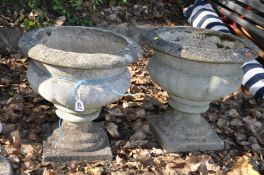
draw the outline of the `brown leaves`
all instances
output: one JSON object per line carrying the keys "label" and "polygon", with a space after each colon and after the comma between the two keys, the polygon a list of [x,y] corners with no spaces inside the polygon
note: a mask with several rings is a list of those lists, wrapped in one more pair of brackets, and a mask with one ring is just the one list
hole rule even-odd
{"label": "brown leaves", "polygon": [[4,106],[5,114],[5,120],[8,121],[15,121],[20,117],[22,116],[24,107],[24,100],[22,96],[17,94],[13,96],[14,97],[9,98],[7,102],[5,108]]}
{"label": "brown leaves", "polygon": [[140,118],[146,117],[145,116],[145,109],[143,108],[130,108],[125,110],[127,119],[131,121],[134,121]]}
{"label": "brown leaves", "polygon": [[42,145],[38,144],[33,145],[27,144],[21,144],[21,146],[19,150],[17,149],[13,149],[12,153],[9,147],[11,146],[6,146],[5,149],[6,150],[5,152],[9,155],[8,158],[14,167],[16,167],[22,162],[21,166],[20,173],[29,173],[39,168],[40,166],[39,160],[41,159],[42,147]]}
{"label": "brown leaves", "polygon": [[129,137],[129,139],[124,146],[126,148],[132,148],[139,147],[148,143],[147,135],[142,131],[135,131],[137,132],[133,132],[135,133]]}
{"label": "brown leaves", "polygon": [[117,155],[115,161],[115,162],[118,167],[122,167],[125,163],[126,161],[124,159]]}
{"label": "brown leaves", "polygon": [[61,16],[57,18],[54,23],[55,23],[56,26],[62,26],[65,22],[66,21],[66,17],[65,16]]}
{"label": "brown leaves", "polygon": [[127,167],[130,169],[135,169],[139,172],[143,172],[147,174],[150,170],[156,174],[179,174],[181,175],[186,174],[190,174],[194,173],[204,175],[221,175],[220,167],[212,163],[211,157],[207,155],[203,156],[195,155],[190,155],[185,158],[181,158],[179,154],[166,154],[161,150],[155,148],[151,150],[145,149],[133,149],[129,154],[129,160],[125,161],[119,154],[116,158],[115,165],[119,167],[119,169],[122,167]]}
{"label": "brown leaves", "polygon": [[135,101],[143,101],[145,97],[145,94],[141,92],[140,92],[136,93],[136,95],[134,97]]}
{"label": "brown leaves", "polygon": [[[225,174],[229,171],[229,175],[237,175],[237,173],[253,173],[253,175],[257,175],[251,163],[252,157],[250,157],[245,160],[240,158],[236,159],[234,157],[248,150],[256,155],[254,157],[260,164],[263,163],[261,156],[264,144],[264,122],[263,118],[264,114],[264,103],[253,98],[237,93],[211,103],[210,109],[205,115],[209,120],[218,133],[219,131],[225,140],[226,145],[225,150],[217,152],[201,152],[194,155],[184,153],[180,154],[166,153],[153,137],[146,119],[147,116],[155,115],[167,110],[168,106],[167,102],[168,94],[155,83],[151,79],[146,68],[147,59],[143,58],[129,68],[133,77],[131,87],[128,92],[138,94],[135,96],[127,96],[116,102],[105,107],[101,114],[105,117],[105,127],[108,133],[112,136],[109,140],[115,157],[112,161],[97,161],[89,163],[72,161],[64,165],[58,165],[45,163],[41,163],[43,132],[42,124],[46,121],[57,121],[51,104],[44,100],[30,89],[25,77],[26,60],[4,60],[4,64],[8,66],[7,72],[0,82],[1,85],[0,90],[4,96],[0,96],[0,112],[4,127],[4,132],[0,135],[1,153],[9,159],[17,174],[38,174],[49,175],[66,174],[70,175],[97,174],[118,174],[122,175],[127,174],[191,174],[216,175]],[[259,172],[263,171],[259,165]],[[153,54],[149,53],[148,57]],[[243,172],[239,172],[242,168]]]}
{"label": "brown leaves", "polygon": [[56,170],[49,169],[45,168],[43,174],[41,175],[57,175],[58,174]]}
{"label": "brown leaves", "polygon": [[110,115],[115,116],[123,116],[123,113],[120,107],[116,107],[112,108],[107,110],[107,111]]}
{"label": "brown leaves", "polygon": [[0,87],[2,88],[6,88],[10,86],[12,81],[13,80],[8,77],[4,77],[0,79]]}
{"label": "brown leaves", "polygon": [[158,108],[162,106],[162,104],[158,99],[151,97],[153,98],[144,99],[143,103],[144,109],[149,110],[155,110],[155,108]]}
{"label": "brown leaves", "polygon": [[253,167],[249,162],[249,158],[245,156],[241,157],[236,161],[236,162],[233,167],[231,171],[226,174],[228,175],[261,175],[257,171],[253,169]]}
{"label": "brown leaves", "polygon": [[20,135],[18,130],[14,130],[16,131],[12,131],[11,133],[13,144],[13,146],[19,149],[20,148],[22,143],[21,140]]}
{"label": "brown leaves", "polygon": [[263,100],[257,100],[252,96],[248,96],[241,93],[234,93],[224,98],[212,102],[212,107],[207,111],[206,115],[213,125],[215,127],[216,131],[224,134],[228,137],[225,142],[226,150],[233,151],[232,149],[238,150],[238,145],[242,147],[245,150],[253,150],[260,153],[263,149],[264,139],[264,129],[263,131],[264,123],[263,117],[264,111],[264,105]]}
{"label": "brown leaves", "polygon": [[41,158],[42,149],[42,145],[38,144],[22,144],[20,150],[20,155],[21,153],[24,157],[23,159],[24,161],[33,160],[39,160],[37,159]]}
{"label": "brown leaves", "polygon": [[17,169],[20,168],[19,170],[19,174],[25,173],[29,173],[39,168],[40,166],[39,160],[41,159],[42,148],[42,144],[24,144],[21,137],[19,130],[15,130],[11,132],[9,137],[4,139],[0,139],[0,143],[4,146],[0,147],[2,148],[1,153],[8,158],[8,159],[12,164],[13,168]]}
{"label": "brown leaves", "polygon": [[40,167],[40,163],[36,161],[28,160],[24,162],[23,161],[22,167],[20,171],[22,172],[20,173],[29,173],[39,168]]}
{"label": "brown leaves", "polygon": [[145,162],[150,159],[151,159],[151,156],[149,150],[146,150],[136,149],[132,151],[131,154],[134,160],[137,161],[141,162]]}
{"label": "brown leaves", "polygon": [[92,167],[88,165],[85,167],[85,173],[89,175],[98,175],[102,174],[102,168],[100,167]]}
{"label": "brown leaves", "polygon": [[107,131],[112,137],[116,138],[120,136],[118,130],[118,126],[116,124],[109,122],[108,122],[105,127]]}
{"label": "brown leaves", "polygon": [[39,136],[34,133],[36,132],[30,132],[29,136],[28,134],[28,139],[32,141],[37,141],[39,138]]}
{"label": "brown leaves", "polygon": [[194,173],[198,173],[202,175],[211,175],[220,173],[220,167],[216,165],[210,163],[208,162],[212,159],[208,156],[196,156],[192,155],[188,157],[186,158],[188,159],[175,159],[169,158],[164,170],[167,173],[171,173],[176,172],[180,174],[187,174]]}

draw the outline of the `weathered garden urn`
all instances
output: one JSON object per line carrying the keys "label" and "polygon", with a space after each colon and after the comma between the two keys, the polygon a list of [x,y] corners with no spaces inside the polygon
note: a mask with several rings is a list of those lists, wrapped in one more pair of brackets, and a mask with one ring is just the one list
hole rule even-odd
{"label": "weathered garden urn", "polygon": [[243,62],[257,57],[257,48],[250,42],[232,35],[205,29],[201,29],[189,27],[164,27],[155,29],[147,33],[146,38],[147,44],[154,49],[155,53],[153,57],[149,60],[148,67],[151,76],[169,95],[169,105],[174,109],[165,113],[161,116],[154,116],[149,118],[150,126],[152,130],[157,137],[162,147],[169,152],[199,151],[202,150],[216,150],[223,149],[224,143],[211,128],[209,123],[200,115],[208,110],[210,102],[237,90],[242,81],[242,72],[240,68]]}
{"label": "weathered garden urn", "polygon": [[43,153],[44,161],[66,162],[73,160],[82,160],[87,161],[109,159],[113,158],[109,145],[107,135],[102,125],[92,121],[98,117],[103,106],[118,100],[127,90],[130,85],[130,74],[127,65],[134,62],[141,56],[142,52],[139,46],[131,40],[121,35],[109,31],[93,28],[73,26],[62,26],[60,27],[52,27],[35,30],[24,34],[19,41],[19,48],[31,58],[32,58],[27,73],[28,80],[32,88],[47,100],[53,103],[56,108],[56,114],[63,121],[60,127],[55,129],[44,144]]}

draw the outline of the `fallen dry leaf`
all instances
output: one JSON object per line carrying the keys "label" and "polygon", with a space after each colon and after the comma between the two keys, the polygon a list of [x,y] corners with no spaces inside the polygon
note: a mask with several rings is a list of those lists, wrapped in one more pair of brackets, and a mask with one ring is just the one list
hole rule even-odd
{"label": "fallen dry leaf", "polygon": [[87,173],[89,175],[100,175],[102,171],[102,168],[100,167],[92,167],[88,165],[85,167],[85,173]]}
{"label": "fallen dry leaf", "polygon": [[28,139],[34,141],[38,140],[39,138],[40,137],[33,132],[30,132],[29,136],[28,134]]}
{"label": "fallen dry leaf", "polygon": [[18,155],[17,154],[13,154],[9,156],[8,157],[9,161],[13,163],[19,163],[20,161],[20,159]]}
{"label": "fallen dry leaf", "polygon": [[115,124],[111,122],[108,122],[105,127],[107,131],[112,137],[116,138],[120,136],[119,132],[118,131],[118,126]]}
{"label": "fallen dry leaf", "polygon": [[29,173],[33,171],[38,168],[39,168],[40,165],[41,164],[36,161],[29,160],[27,161],[22,164],[21,173],[31,174]]}
{"label": "fallen dry leaf", "polygon": [[[23,58],[13,59],[12,56],[2,56],[0,60],[0,108],[1,120],[4,125],[4,130],[0,136],[0,142],[1,154],[10,158],[14,170],[20,174],[36,174],[53,175],[62,174],[69,175],[102,174],[124,175],[129,174],[177,174],[181,175],[190,174],[195,174],[222,175],[228,172],[237,159],[233,158],[246,152],[252,154],[250,161],[253,167],[256,167],[260,175],[264,173],[262,149],[264,145],[264,122],[263,118],[264,110],[264,105],[263,101],[257,100],[250,96],[239,93],[233,93],[227,96],[212,102],[208,111],[203,116],[208,119],[216,132],[221,134],[221,138],[225,140],[226,148],[222,151],[199,152],[194,155],[186,153],[165,153],[157,142],[150,131],[146,116],[158,115],[166,111],[170,108],[167,102],[168,94],[158,85],[152,81],[147,70],[146,65],[150,56],[154,54],[153,49],[144,48],[146,58],[141,58],[136,63],[129,66],[132,77],[131,87],[127,91],[132,94],[139,94],[136,96],[127,96],[123,97],[118,101],[104,107],[101,115],[105,115],[105,125],[113,123],[114,132],[111,133],[119,137],[109,137],[113,154],[115,158],[111,161],[105,161],[101,164],[97,161],[88,163],[84,162],[76,162],[67,164],[59,165],[41,162],[42,158],[43,124],[56,122],[57,118],[54,112],[55,108],[31,89],[26,79],[26,70],[29,58]],[[141,15],[162,3],[164,4],[161,0],[153,1],[150,0],[144,1],[137,0],[118,7],[113,6],[107,10],[120,16],[138,13]],[[19,150],[19,142],[16,141],[16,148],[13,144],[13,139],[10,133],[17,128],[19,128],[21,140],[25,141]],[[161,9],[172,11],[176,6],[170,2],[166,2]],[[164,26],[172,24],[169,20]],[[135,11],[131,13],[131,7]],[[248,170],[250,166],[245,166]],[[158,14],[153,12],[149,14]],[[253,161],[253,155],[256,162]],[[23,97],[20,99],[16,97]]]}
{"label": "fallen dry leaf", "polygon": [[13,144],[16,148],[20,148],[22,143],[20,135],[19,130],[14,130],[16,131],[12,131],[11,133]]}
{"label": "fallen dry leaf", "polygon": [[45,168],[42,175],[58,175],[58,172],[54,170]]}
{"label": "fallen dry leaf", "polygon": [[140,162],[136,162],[132,161],[134,162],[131,161],[126,163],[125,162],[125,166],[128,166],[128,168],[137,168],[142,164]]}
{"label": "fallen dry leaf", "polygon": [[144,162],[151,158],[151,156],[149,150],[143,149],[136,149],[132,151],[131,154],[135,161]]}
{"label": "fallen dry leaf", "polygon": [[107,111],[110,115],[117,116],[123,116],[123,113],[120,107],[117,107],[109,109]]}
{"label": "fallen dry leaf", "polygon": [[136,95],[134,97],[135,101],[143,101],[145,97],[145,94],[141,92],[140,92],[136,93]]}
{"label": "fallen dry leaf", "polygon": [[61,26],[65,23],[66,17],[65,16],[61,16],[57,18],[55,22],[56,27],[57,26]]}
{"label": "fallen dry leaf", "polygon": [[119,156],[117,154],[115,162],[117,165],[123,166],[124,165],[126,161]]}
{"label": "fallen dry leaf", "polygon": [[24,161],[31,160],[37,160],[40,156],[41,158],[42,149],[42,145],[40,144],[22,144],[20,150],[20,155],[21,153],[24,157],[23,161],[24,159]]}
{"label": "fallen dry leaf", "polygon": [[132,135],[131,135],[129,139],[131,142],[139,140],[145,140],[147,138],[146,134],[142,131],[138,130],[140,131],[134,131],[136,132]]}
{"label": "fallen dry leaf", "polygon": [[23,113],[24,107],[24,100],[22,96],[17,94],[12,97],[8,99],[6,106],[4,107],[5,113],[5,120],[10,121],[14,121],[18,119],[18,117],[21,117]]}
{"label": "fallen dry leaf", "polygon": [[257,171],[253,169],[253,167],[249,162],[249,158],[245,156],[241,157],[236,161],[236,162],[231,171],[228,172],[227,175],[261,175]]}

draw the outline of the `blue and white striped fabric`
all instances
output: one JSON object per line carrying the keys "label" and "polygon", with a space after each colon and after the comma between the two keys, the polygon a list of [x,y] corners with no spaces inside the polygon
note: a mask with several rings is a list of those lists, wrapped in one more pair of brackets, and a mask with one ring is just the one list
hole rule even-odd
{"label": "blue and white striped fabric", "polygon": [[252,60],[247,62],[242,65],[242,70],[244,71],[244,75],[243,79],[242,84],[249,92],[251,94],[255,95],[256,98],[263,98],[264,96],[264,68],[262,64],[261,64],[256,60]]}
{"label": "blue and white striped fabric", "polygon": [[[193,4],[183,10],[183,12],[188,21],[193,27],[210,29],[212,30],[219,31],[227,33],[231,33],[227,26],[221,20],[218,15],[207,0],[196,0]],[[264,98],[264,66],[256,59],[247,62],[243,64],[241,68],[244,72],[244,76],[243,79],[242,84],[249,92],[249,93],[253,95],[257,98]]]}
{"label": "blue and white striped fabric", "polygon": [[201,28],[205,28],[209,29],[223,32],[227,33],[231,33],[227,26],[225,25],[219,17],[218,15],[212,7],[210,3],[209,3],[205,0],[196,0],[194,4],[190,5],[189,7],[184,9],[184,14],[190,24],[194,27]]}

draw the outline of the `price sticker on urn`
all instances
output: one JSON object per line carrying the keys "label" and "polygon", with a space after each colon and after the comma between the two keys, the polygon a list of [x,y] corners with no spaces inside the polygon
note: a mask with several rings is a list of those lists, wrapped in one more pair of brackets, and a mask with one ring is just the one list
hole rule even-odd
{"label": "price sticker on urn", "polygon": [[84,105],[82,101],[81,100],[77,100],[75,103],[75,111],[79,112],[83,112],[84,110]]}

